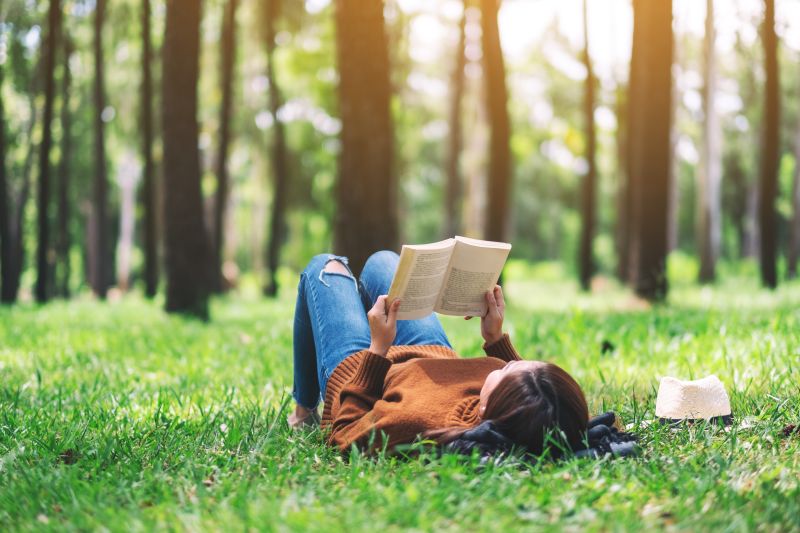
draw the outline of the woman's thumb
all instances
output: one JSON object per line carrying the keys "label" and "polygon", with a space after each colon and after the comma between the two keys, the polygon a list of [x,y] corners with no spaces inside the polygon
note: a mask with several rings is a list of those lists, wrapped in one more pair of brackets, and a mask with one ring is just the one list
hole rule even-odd
{"label": "woman's thumb", "polygon": [[400,305],[400,299],[395,299],[389,307],[388,315],[390,321],[396,321],[398,312]]}
{"label": "woman's thumb", "polygon": [[372,310],[377,313],[382,314],[386,314],[386,301],[387,295],[380,295],[376,300],[373,306]]}

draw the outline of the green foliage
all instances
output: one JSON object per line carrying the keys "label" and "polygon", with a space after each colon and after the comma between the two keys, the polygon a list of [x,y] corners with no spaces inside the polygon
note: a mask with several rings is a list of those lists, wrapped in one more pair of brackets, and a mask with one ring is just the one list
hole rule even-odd
{"label": "green foliage", "polygon": [[[348,464],[322,443],[320,433],[291,433],[285,423],[291,380],[292,291],[287,288],[276,302],[238,296],[213,302],[214,323],[206,324],[163,314],[160,303],[133,298],[106,304],[87,301],[0,309],[0,530],[277,530],[281,531],[472,530],[547,529],[634,530],[675,527],[692,530],[797,530],[800,526],[800,437],[783,438],[782,425],[799,422],[800,284],[788,284],[771,294],[732,277],[716,288],[676,287],[669,304],[649,311],[631,308],[628,294],[611,285],[593,296],[581,295],[555,264],[539,265],[511,262],[507,271],[508,329],[524,357],[553,360],[570,371],[585,389],[592,412],[615,410],[642,438],[642,457],[630,460],[571,461],[520,468],[513,464],[479,466],[471,460],[450,456],[413,459],[354,457]],[[726,431],[701,426],[673,430],[650,424],[659,375],[696,378],[715,372],[728,387],[737,421],[749,424]],[[460,354],[479,355],[480,341],[476,323],[444,317],[445,327]],[[604,339],[615,345],[610,353],[600,352]]]}

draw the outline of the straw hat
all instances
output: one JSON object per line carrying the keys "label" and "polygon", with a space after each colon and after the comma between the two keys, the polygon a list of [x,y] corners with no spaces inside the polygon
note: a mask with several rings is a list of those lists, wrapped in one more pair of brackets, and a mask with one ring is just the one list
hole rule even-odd
{"label": "straw hat", "polygon": [[732,421],[732,414],[728,396],[722,382],[714,375],[693,381],[684,381],[671,377],[662,377],[660,383],[656,404],[656,416],[661,422],[697,421],[702,420],[729,425]]}

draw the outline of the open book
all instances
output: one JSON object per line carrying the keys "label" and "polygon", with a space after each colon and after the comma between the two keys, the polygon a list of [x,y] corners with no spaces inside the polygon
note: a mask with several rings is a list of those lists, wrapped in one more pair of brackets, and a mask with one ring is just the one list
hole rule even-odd
{"label": "open book", "polygon": [[457,237],[434,243],[421,245],[403,245],[399,263],[388,294],[388,305],[399,297],[401,302],[398,312],[398,318],[404,320],[423,318],[434,311],[443,314],[461,316],[483,316],[486,312],[485,292],[496,284],[511,248],[510,244],[455,236]]}

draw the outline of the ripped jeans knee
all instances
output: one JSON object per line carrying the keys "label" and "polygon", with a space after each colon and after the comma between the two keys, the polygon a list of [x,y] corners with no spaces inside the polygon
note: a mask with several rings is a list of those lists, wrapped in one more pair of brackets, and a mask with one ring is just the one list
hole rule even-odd
{"label": "ripped jeans knee", "polygon": [[[331,286],[325,279],[326,276],[339,276],[351,279],[352,280],[357,291],[359,290],[358,283],[349,266],[347,257],[343,256],[339,256],[332,254],[327,254],[327,257],[324,262],[318,276],[320,282],[327,287]],[[331,271],[326,270],[327,265],[333,261],[337,261],[344,266],[348,273],[347,275],[341,272]]]}

